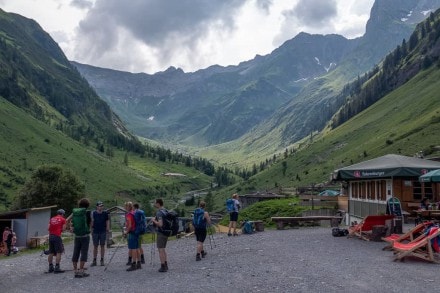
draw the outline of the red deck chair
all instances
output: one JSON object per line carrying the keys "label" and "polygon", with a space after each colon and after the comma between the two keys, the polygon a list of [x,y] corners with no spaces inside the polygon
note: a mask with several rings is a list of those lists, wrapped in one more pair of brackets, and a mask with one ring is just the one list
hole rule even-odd
{"label": "red deck chair", "polygon": [[366,217],[360,222],[360,223],[354,226],[349,228],[349,233],[348,237],[358,236],[361,240],[362,239],[369,241],[373,227],[373,226],[380,225],[385,225],[385,220],[389,220],[394,218],[394,215],[370,215]]}

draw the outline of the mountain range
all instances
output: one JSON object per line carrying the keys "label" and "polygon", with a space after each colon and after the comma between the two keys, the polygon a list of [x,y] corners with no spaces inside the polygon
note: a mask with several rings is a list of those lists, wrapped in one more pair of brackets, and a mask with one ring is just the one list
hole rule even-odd
{"label": "mountain range", "polygon": [[101,97],[105,100],[135,134],[165,144],[206,147],[200,154],[223,153],[227,150],[251,149],[246,151],[250,157],[266,156],[289,146],[314,132],[322,130],[328,122],[344,103],[346,99],[338,99],[338,95],[346,83],[365,73],[379,63],[385,55],[410,36],[416,24],[440,6],[440,0],[418,1],[378,0],[374,2],[364,36],[352,40],[338,35],[313,35],[302,32],[266,56],[259,56],[235,66],[224,67],[216,65],[190,73],[171,67],[165,71],[151,75],[142,73],[135,74],[73,63]]}

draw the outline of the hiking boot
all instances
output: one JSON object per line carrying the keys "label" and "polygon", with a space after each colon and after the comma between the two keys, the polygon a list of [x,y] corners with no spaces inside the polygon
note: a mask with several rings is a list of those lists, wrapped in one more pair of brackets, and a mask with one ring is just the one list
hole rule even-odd
{"label": "hiking boot", "polygon": [[132,263],[132,258],[130,257],[129,256],[128,261],[126,264],[127,265],[131,265]]}
{"label": "hiking boot", "polygon": [[100,265],[102,266],[106,265],[104,263],[104,260],[102,258],[100,261]]}
{"label": "hiking boot", "polygon": [[89,275],[89,274],[84,272],[84,271],[80,272],[76,272],[75,274],[75,278],[81,278],[88,277]]}
{"label": "hiking boot", "polygon": [[159,270],[157,271],[160,272],[167,272],[167,266],[166,268],[165,264],[161,264],[161,266]]}
{"label": "hiking boot", "polygon": [[96,259],[94,259],[91,265],[92,267],[97,266],[97,264]]}
{"label": "hiking boot", "polygon": [[137,269],[136,264],[137,263],[132,263],[131,266],[125,271],[133,271]]}
{"label": "hiking boot", "polygon": [[166,260],[165,262],[165,268],[167,272],[168,270],[168,264]]}
{"label": "hiking boot", "polygon": [[201,259],[200,254],[197,254],[196,257],[196,261],[201,261]]}
{"label": "hiking boot", "polygon": [[236,233],[234,233],[233,236],[238,236],[238,234]]}
{"label": "hiking boot", "polygon": [[53,264],[49,264],[49,268],[48,273],[50,273],[54,272],[54,268]]}
{"label": "hiking boot", "polygon": [[230,233],[228,233],[228,236],[232,236],[232,234]]}
{"label": "hiking boot", "polygon": [[141,264],[141,262],[137,262],[136,265],[136,269],[142,269]]}
{"label": "hiking boot", "polygon": [[144,255],[141,255],[141,264],[145,264],[145,260]]}
{"label": "hiking boot", "polygon": [[64,273],[64,270],[62,270],[61,271],[60,266],[55,266],[55,268],[53,272],[56,274],[59,273]]}
{"label": "hiking boot", "polygon": [[205,257],[207,254],[207,252],[203,251],[201,251],[201,257],[204,258],[205,258]]}

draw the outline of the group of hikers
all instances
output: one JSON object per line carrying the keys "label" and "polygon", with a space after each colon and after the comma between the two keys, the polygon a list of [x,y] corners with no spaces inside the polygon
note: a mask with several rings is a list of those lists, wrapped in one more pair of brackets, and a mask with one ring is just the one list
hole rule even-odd
{"label": "group of hikers", "polygon": [[[91,233],[93,245],[93,260],[90,266],[97,266],[98,251],[100,250],[100,266],[105,266],[104,260],[106,239],[110,229],[110,221],[108,213],[104,208],[104,204],[100,200],[96,204],[96,209],[92,211],[88,210],[90,202],[86,197],[79,200],[78,205],[66,219],[64,209],[59,209],[56,215],[50,219],[48,228],[49,234],[49,246],[48,255],[49,273],[61,273],[65,271],[60,268],[61,257],[64,250],[62,232],[68,228],[74,235],[74,242],[72,262],[75,278],[82,278],[90,276],[85,270],[85,265],[88,260],[88,253]],[[164,207],[163,199],[157,198],[154,204],[156,211],[155,215],[147,224],[144,211],[140,210],[139,203],[125,202],[125,223],[122,236],[127,239],[128,253],[127,271],[133,271],[141,268],[145,261],[142,245],[142,235],[150,224],[156,232],[156,244],[161,265],[158,272],[168,272],[168,262],[166,248],[168,238],[171,234],[165,228],[168,211]],[[205,211],[206,203],[201,201],[194,212],[192,221],[197,242],[196,251],[196,261],[199,261],[207,255],[203,245],[208,233],[208,228],[211,223],[209,212]],[[228,236],[236,235],[238,212],[240,205],[237,194],[232,195],[233,206],[230,216]],[[53,262],[55,258],[55,266]]]}

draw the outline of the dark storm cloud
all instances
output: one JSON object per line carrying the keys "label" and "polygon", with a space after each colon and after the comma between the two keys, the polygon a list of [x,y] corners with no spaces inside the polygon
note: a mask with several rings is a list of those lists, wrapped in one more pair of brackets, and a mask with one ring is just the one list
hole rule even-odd
{"label": "dark storm cloud", "polygon": [[289,13],[291,15],[297,18],[302,25],[313,27],[318,27],[324,25],[331,19],[337,15],[337,5],[336,0],[300,0],[297,4]]}
{"label": "dark storm cloud", "polygon": [[70,4],[71,6],[76,7],[82,9],[88,9],[92,7],[93,5],[92,1],[84,0],[72,0]]}
{"label": "dark storm cloud", "polygon": [[[83,34],[95,34],[101,32],[106,34],[110,32],[105,27],[111,25],[122,26],[147,45],[155,47],[159,47],[165,43],[171,37],[175,38],[180,36],[190,42],[194,41],[209,30],[210,26],[214,23],[220,24],[226,28],[232,28],[234,24],[233,17],[234,10],[242,5],[244,1],[234,0],[208,1],[202,0],[169,0],[165,1],[149,0],[132,0],[128,1],[112,0],[97,0],[93,9],[90,10],[88,16],[81,23],[80,29]],[[108,20],[112,20],[109,25]]]}

